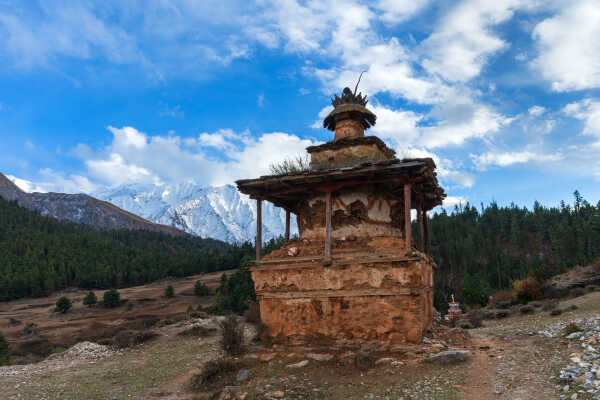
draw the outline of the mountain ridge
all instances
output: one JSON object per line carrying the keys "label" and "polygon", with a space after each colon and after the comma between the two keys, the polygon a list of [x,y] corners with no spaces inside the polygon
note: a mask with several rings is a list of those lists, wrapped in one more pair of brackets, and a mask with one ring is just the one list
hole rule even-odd
{"label": "mountain ridge", "polygon": [[[176,227],[186,232],[204,237],[209,237],[231,243],[254,242],[256,227],[256,203],[247,196],[240,193],[233,185],[211,186],[204,186],[189,182],[174,184],[125,184],[95,192],[94,196],[114,204],[121,208],[155,222]],[[285,211],[266,202],[263,206],[263,239],[267,241],[283,234],[285,230]],[[291,223],[291,234],[297,233],[296,221],[293,216]]]}
{"label": "mountain ridge", "polygon": [[0,197],[10,201],[16,201],[20,205],[32,211],[38,212],[42,215],[62,220],[89,225],[103,229],[139,229],[166,233],[174,235],[182,235],[186,233],[174,227],[160,224],[147,220],[129,211],[123,209],[109,202],[83,193],[77,194],[56,193],[52,192],[46,193],[33,192],[29,193],[22,190],[0,171]]}

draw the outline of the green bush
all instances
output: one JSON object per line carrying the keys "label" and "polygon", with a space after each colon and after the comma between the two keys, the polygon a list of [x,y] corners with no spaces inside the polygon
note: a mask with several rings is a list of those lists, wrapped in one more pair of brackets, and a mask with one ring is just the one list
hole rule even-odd
{"label": "green bush", "polygon": [[194,290],[194,294],[199,297],[209,296],[211,294],[209,289],[207,285],[198,280],[195,283]]}
{"label": "green bush", "polygon": [[235,315],[228,315],[223,321],[219,322],[221,329],[221,348],[230,356],[234,356],[242,353],[243,333],[243,326]]}
{"label": "green bush", "polygon": [[7,364],[10,362],[9,350],[8,343],[5,339],[2,333],[0,331],[0,366]]}
{"label": "green bush", "polygon": [[94,292],[90,291],[83,300],[83,304],[89,307],[97,303],[97,297]]}
{"label": "green bush", "polygon": [[55,312],[66,313],[72,306],[72,302],[65,296],[63,296],[58,299],[56,303]]}
{"label": "green bush", "polygon": [[119,306],[121,301],[120,300],[120,294],[117,290],[113,289],[106,291],[103,296],[103,305],[108,308],[114,308]]}
{"label": "green bush", "polygon": [[173,298],[175,296],[174,291],[174,289],[172,285],[168,285],[165,290],[165,297],[169,298]]}
{"label": "green bush", "polygon": [[238,370],[238,366],[233,361],[225,359],[215,359],[207,362],[203,367],[200,373],[194,376],[191,380],[191,387],[195,390],[203,390],[203,391],[212,389],[216,387],[221,387],[235,383],[235,374]]}
{"label": "green bush", "polygon": [[254,283],[249,272],[244,264],[235,273],[228,277],[225,273],[221,277],[221,282],[220,286],[217,290],[215,300],[215,305],[220,313],[234,313],[241,314],[247,309],[250,302],[256,301],[256,296],[254,288]]}

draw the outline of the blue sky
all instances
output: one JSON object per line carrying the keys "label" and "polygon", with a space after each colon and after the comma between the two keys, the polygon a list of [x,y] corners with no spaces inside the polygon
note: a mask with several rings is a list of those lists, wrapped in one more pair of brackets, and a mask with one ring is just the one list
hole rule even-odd
{"label": "blue sky", "polygon": [[359,88],[370,97],[369,107],[378,115],[377,125],[366,133],[380,136],[403,157],[433,156],[450,205],[461,201],[529,205],[535,200],[553,206],[577,189],[592,203],[600,201],[600,3],[596,0],[553,1],[519,0],[478,0],[444,1],[420,0],[340,1],[261,0],[253,2],[230,0],[61,1],[0,1],[0,171],[15,178],[27,190],[93,193],[101,188],[130,182],[167,183],[190,181],[207,185],[219,185],[267,173],[269,163],[302,153],[308,145],[331,140],[332,134],[320,127],[331,97],[345,86],[353,86],[361,70],[367,71]]}

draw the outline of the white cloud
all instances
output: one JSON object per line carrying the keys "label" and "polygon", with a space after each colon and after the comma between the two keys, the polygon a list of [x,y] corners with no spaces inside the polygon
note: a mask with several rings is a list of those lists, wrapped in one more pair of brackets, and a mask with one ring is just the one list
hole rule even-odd
{"label": "white cloud", "polygon": [[475,182],[475,177],[467,171],[456,169],[452,161],[445,158],[441,158],[434,153],[423,148],[409,147],[397,147],[397,156],[402,159],[405,158],[432,158],[436,165],[438,175],[443,184],[456,184],[460,187],[469,188],[473,186]]}
{"label": "white cloud", "polygon": [[[269,164],[306,152],[304,148],[317,143],[289,134],[280,132],[266,133],[254,138],[248,131],[237,133],[229,129],[224,129],[211,133],[202,133],[196,138],[182,138],[173,134],[150,136],[132,127],[115,128],[110,127],[113,137],[112,142],[104,148],[93,149],[86,145],[79,145],[71,154],[82,156],[89,176],[105,185],[112,186],[130,182],[141,183],[150,183],[194,181],[202,184],[211,185],[231,184],[236,179],[257,177],[269,173]],[[211,148],[219,150],[218,156],[209,151]]]}
{"label": "white cloud", "polygon": [[442,17],[433,33],[420,45],[420,50],[424,56],[423,66],[431,73],[438,75],[451,82],[465,82],[478,75],[491,55],[506,48],[508,44],[492,31],[492,27],[511,19],[515,10],[525,6],[528,2],[521,0],[464,0]]}
{"label": "white cloud", "polygon": [[588,98],[579,102],[571,103],[564,107],[563,111],[568,115],[577,119],[584,121],[584,128],[582,132],[585,135],[595,136],[600,142],[600,101],[593,100]]}
{"label": "white cloud", "polygon": [[43,193],[48,191],[47,190],[38,184],[36,184],[28,180],[18,178],[12,175],[6,175],[9,180],[10,180],[17,186],[22,190],[29,193],[34,192],[39,192]]}
{"label": "white cloud", "polygon": [[375,5],[376,9],[382,13],[381,18],[384,22],[391,23],[396,23],[403,22],[422,10],[431,1],[427,0],[379,0]]}
{"label": "white cloud", "polygon": [[452,208],[455,206],[465,205],[467,201],[468,200],[464,197],[458,196],[447,196],[443,201],[442,207],[447,208]]}
{"label": "white cloud", "polygon": [[314,129],[318,129],[323,127],[323,121],[330,112],[334,109],[332,105],[328,105],[323,108],[318,114],[319,119],[315,120],[311,125],[310,127]]}
{"label": "white cloud", "polygon": [[119,129],[109,126],[108,129],[113,133],[114,137],[114,145],[120,147],[133,147],[142,149],[147,146],[146,135],[138,131],[134,128],[130,127],[124,127]]}
{"label": "white cloud", "polygon": [[377,123],[372,129],[372,133],[384,139],[389,139],[395,144],[399,144],[406,145],[415,144],[420,136],[420,132],[417,125],[423,117],[412,111],[395,110],[379,105],[370,108],[377,116]]}
{"label": "white cloud", "polygon": [[543,163],[546,162],[555,162],[563,159],[563,155],[561,153],[547,154],[542,154],[529,151],[523,151],[519,152],[489,152],[478,155],[471,154],[470,156],[477,169],[481,171],[485,171],[491,166],[506,167],[515,164],[526,163],[531,161]]}
{"label": "white cloud", "polygon": [[536,105],[529,108],[528,113],[533,116],[538,116],[542,115],[546,111],[544,107]]}
{"label": "white cloud", "polygon": [[135,62],[148,63],[138,48],[135,39],[120,27],[102,20],[95,14],[99,11],[81,3],[62,2],[62,4],[42,5],[41,13],[42,19],[34,22],[21,14],[0,13],[0,38],[0,45],[10,54],[17,65],[28,68],[37,65],[49,65],[56,56],[63,56],[82,59],[89,59],[97,55],[101,55],[112,62],[121,64]]}
{"label": "white cloud", "polygon": [[168,117],[179,118],[184,116],[184,113],[182,109],[181,105],[176,105],[172,106],[172,107],[167,104],[162,107],[162,108],[159,112],[159,116],[164,117]]}
{"label": "white cloud", "polygon": [[36,192],[44,193],[48,192],[71,193],[91,193],[98,187],[84,176],[74,174],[67,176],[56,172],[49,168],[45,168],[38,172],[38,182],[34,183],[28,180],[18,178],[11,175],[6,176],[24,191],[29,193]]}
{"label": "white cloud", "polygon": [[551,82],[553,90],[558,91],[580,90],[600,87],[600,3],[596,0],[575,0],[562,3],[563,7],[557,14],[540,22],[535,28],[532,35],[537,44],[539,54],[531,63],[532,67],[541,73],[544,78]]}
{"label": "white cloud", "polygon": [[496,133],[503,127],[511,123],[514,119],[502,115],[485,105],[476,104],[469,99],[462,100],[456,98],[456,102],[435,107],[430,114],[431,117],[439,121],[436,125],[423,127],[420,143],[430,148],[442,147],[450,145],[462,145],[465,141],[475,138],[484,139]]}

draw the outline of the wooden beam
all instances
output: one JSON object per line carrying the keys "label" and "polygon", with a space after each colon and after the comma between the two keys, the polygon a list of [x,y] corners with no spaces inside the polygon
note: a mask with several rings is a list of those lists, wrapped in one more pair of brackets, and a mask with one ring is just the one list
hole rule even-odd
{"label": "wooden beam", "polygon": [[427,255],[431,254],[430,253],[430,246],[429,235],[428,222],[427,211],[424,211],[423,215],[424,245],[424,250]]}
{"label": "wooden beam", "polygon": [[285,240],[288,241],[289,241],[290,237],[290,211],[288,210],[286,210],[286,214],[285,231]]}
{"label": "wooden beam", "polygon": [[331,239],[332,234],[331,229],[332,231],[331,223],[332,205],[331,192],[326,192],[326,229],[325,252],[325,257],[330,259],[331,255],[331,243],[332,237]]}
{"label": "wooden beam", "polygon": [[424,251],[424,241],[423,210],[423,202],[419,201],[417,205],[417,214],[419,234],[418,241],[418,247],[420,251]]}
{"label": "wooden beam", "polygon": [[405,216],[405,241],[407,250],[410,250],[412,248],[411,225],[411,199],[412,185],[409,183],[404,185],[404,194]]}
{"label": "wooden beam", "polygon": [[257,198],[257,220],[256,225],[257,223],[256,244],[256,261],[260,261],[261,257],[262,249],[262,200]]}

